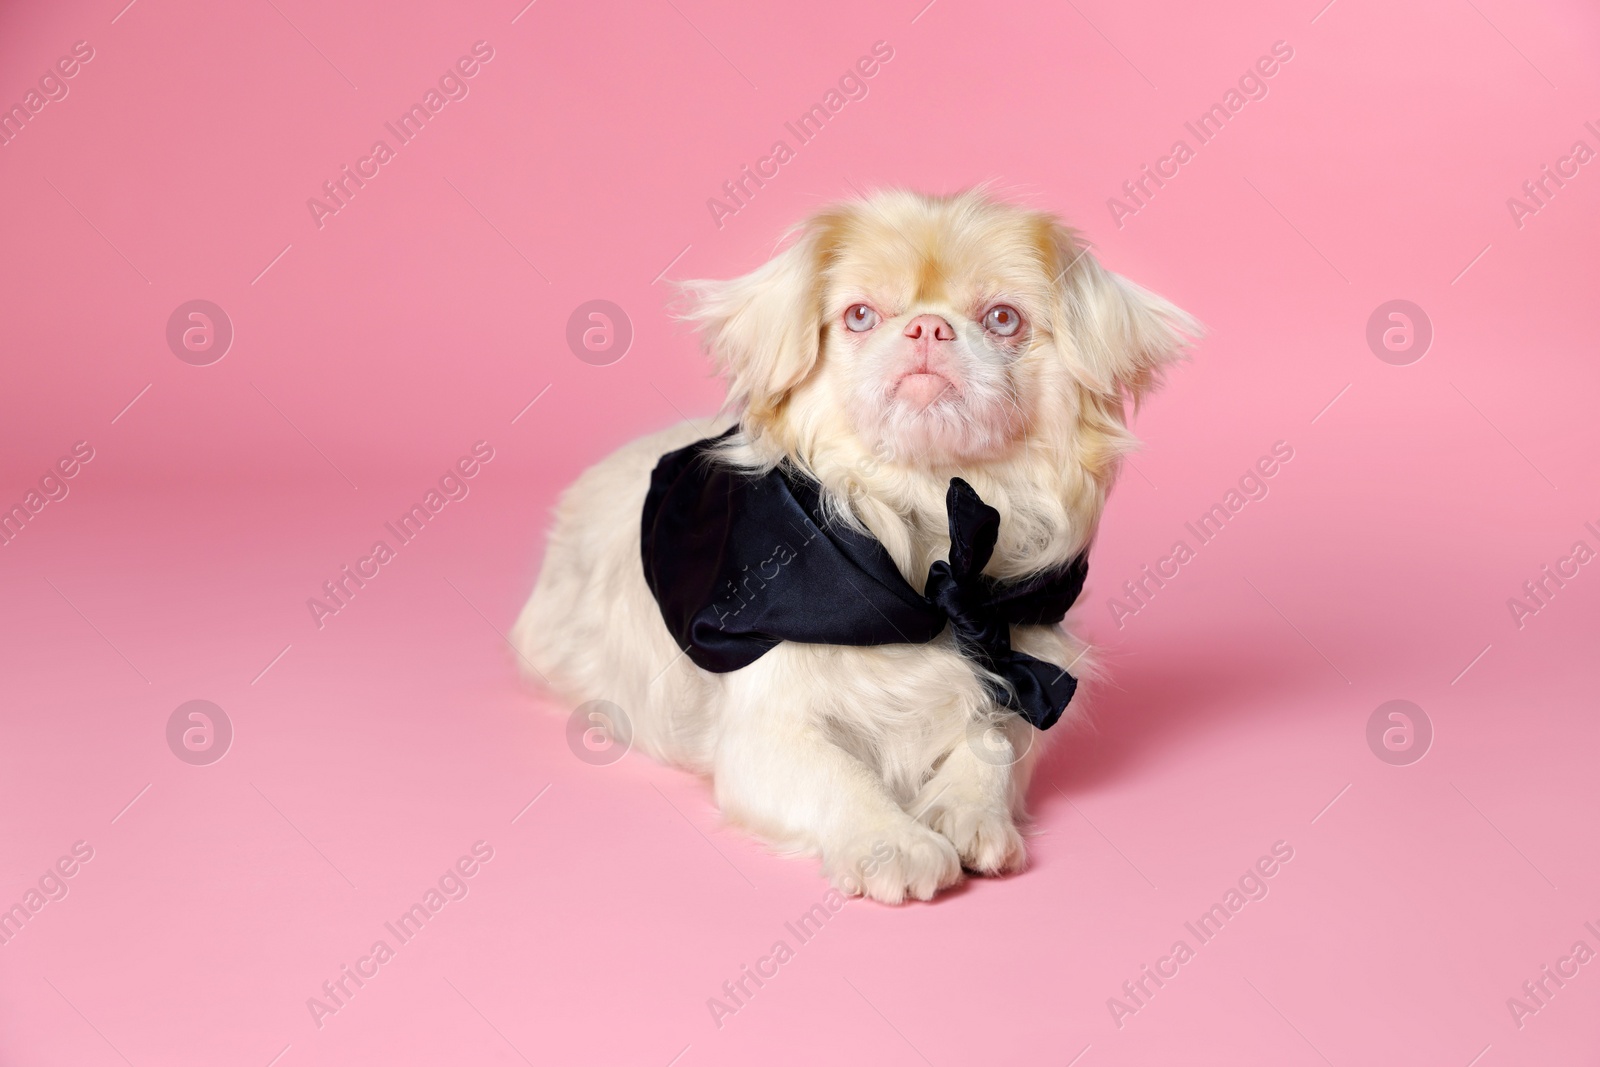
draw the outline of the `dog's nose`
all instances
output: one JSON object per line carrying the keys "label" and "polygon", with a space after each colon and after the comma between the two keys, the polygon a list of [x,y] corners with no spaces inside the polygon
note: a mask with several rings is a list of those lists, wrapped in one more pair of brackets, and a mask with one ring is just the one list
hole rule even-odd
{"label": "dog's nose", "polygon": [[933,314],[923,314],[914,317],[905,327],[904,336],[913,340],[928,339],[948,341],[955,339],[955,331],[945,318]]}

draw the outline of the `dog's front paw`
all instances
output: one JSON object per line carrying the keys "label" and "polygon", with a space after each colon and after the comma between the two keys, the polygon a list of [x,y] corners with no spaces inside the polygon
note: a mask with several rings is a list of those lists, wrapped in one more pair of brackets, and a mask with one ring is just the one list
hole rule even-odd
{"label": "dog's front paw", "polygon": [[954,884],[961,879],[961,860],[949,839],[908,818],[880,833],[862,835],[824,857],[824,871],[836,887],[848,895],[863,895],[888,904],[900,904],[908,897],[929,901],[938,891]]}
{"label": "dog's front paw", "polygon": [[951,801],[947,794],[942,803],[938,797],[921,815],[922,820],[953,844],[965,868],[984,875],[994,875],[1022,870],[1026,863],[1026,848],[1009,812],[979,803]]}

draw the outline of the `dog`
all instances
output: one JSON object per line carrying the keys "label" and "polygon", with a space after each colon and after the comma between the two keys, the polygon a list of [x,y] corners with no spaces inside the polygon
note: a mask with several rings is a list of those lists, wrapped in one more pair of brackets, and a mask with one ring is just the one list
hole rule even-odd
{"label": "dog", "polygon": [[[949,630],[927,641],[878,643],[779,641],[748,664],[720,672],[705,669],[675,640],[641,564],[642,514],[662,457],[722,432],[702,459],[751,479],[779,469],[813,487],[830,529],[854,529],[877,544],[915,593],[950,553],[955,478],[1000,516],[983,581],[1002,584],[1057,571],[1087,553],[1122,457],[1136,446],[1127,416],[1201,334],[1195,321],[1172,304],[1102,267],[1080,236],[1049,214],[1002,202],[980,189],[941,198],[894,190],[828,206],[792,230],[783,252],[742,278],[682,283],[687,312],[728,386],[728,403],[715,426],[683,424],[632,442],[585,472],[560,500],[539,578],[510,638],[530,671],[569,702],[605,699],[624,710],[616,737],[667,763],[709,776],[722,814],[782,851],[814,855],[837,890],[890,903],[929,899],[970,872],[996,876],[1025,866],[1024,797],[1045,736],[1002,698],[1011,690]],[[1059,625],[1012,623],[1009,647],[1066,674],[1085,671],[1089,648]],[[736,605],[764,593],[747,582]]]}

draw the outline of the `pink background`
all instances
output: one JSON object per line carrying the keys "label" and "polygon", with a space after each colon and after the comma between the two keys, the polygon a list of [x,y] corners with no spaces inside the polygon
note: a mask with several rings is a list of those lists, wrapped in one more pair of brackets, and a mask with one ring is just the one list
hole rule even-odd
{"label": "pink background", "polygon": [[[95,457],[0,555],[4,744],[0,751],[0,907],[19,900],[79,840],[95,854],[0,952],[0,1064],[680,1063],[1563,1064],[1593,1063],[1600,963],[1590,962],[1519,1028],[1506,1002],[1600,923],[1595,698],[1600,565],[1589,564],[1519,630],[1506,601],[1600,523],[1594,310],[1600,163],[1589,163],[1519,228],[1505,201],[1600,124],[1599,13],[1578,0],[1194,5],[899,3],[722,4],[711,0],[363,5],[103,0],[9,8],[0,18],[0,103],[19,102],[55,60],[86,39],[95,56],[0,154],[5,230],[0,502],[9,507],[80,439]],[[1095,727],[1061,743],[1038,777],[1031,871],[899,910],[851,902],[720,1030],[705,1005],[826,892],[813,864],[774,857],[717,819],[705,783],[632,754],[607,767],[574,758],[561,713],[520,688],[502,637],[535,574],[549,504],[578,471],[633,435],[716,408],[721,391],[667,305],[671,279],[733,276],[761,263],[784,227],[831,198],[882,183],[942,192],[992,178],[1001,194],[1063,213],[1111,265],[1203,319],[1211,334],[1138,421],[1146,446],[1109,507],[1081,616],[1115,671],[1091,702]],[[305,603],[480,438],[496,451],[471,488],[319,631]],[[469,887],[319,1030],[305,1004],[477,840],[495,849]],[[480,39],[495,50],[469,87],[319,230],[305,204]],[[1116,626],[1108,601],[1280,439],[1295,457],[1139,614]],[[878,40],[895,55],[825,130],[719,229],[705,202],[776,139]],[[1119,1028],[1106,1004],[1278,840],[1295,856],[1218,936]],[[1295,56],[1143,209],[1117,226],[1106,203],[1281,39]],[[191,367],[166,347],[167,317],[195,297],[225,308],[237,337],[220,363]],[[1379,361],[1364,340],[1372,310],[1396,297],[1420,304],[1435,328],[1427,356],[1405,367]],[[625,307],[636,335],[624,359],[594,367],[567,349],[567,316],[593,298]],[[225,759],[193,767],[167,748],[166,720],[192,698],[217,702],[236,730]],[[1391,698],[1419,704],[1436,734],[1421,762],[1389,766],[1365,742],[1368,716]]]}

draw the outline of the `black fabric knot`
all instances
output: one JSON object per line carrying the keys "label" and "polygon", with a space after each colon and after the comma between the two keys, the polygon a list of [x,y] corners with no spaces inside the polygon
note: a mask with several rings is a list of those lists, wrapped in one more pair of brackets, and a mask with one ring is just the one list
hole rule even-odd
{"label": "black fabric knot", "polygon": [[[930,566],[924,595],[946,615],[952,635],[961,653],[1005,682],[986,679],[995,702],[1016,711],[1041,730],[1055,724],[1075,693],[1077,682],[1068,672],[1011,648],[1010,623],[1030,621],[1027,617],[1015,618],[1016,589],[1010,590],[981,573],[992,557],[998,538],[1000,515],[962,479],[952,478],[946,497],[950,540],[949,561],[937,561]],[[1084,579],[1080,572],[1066,607],[1075,599]]]}

